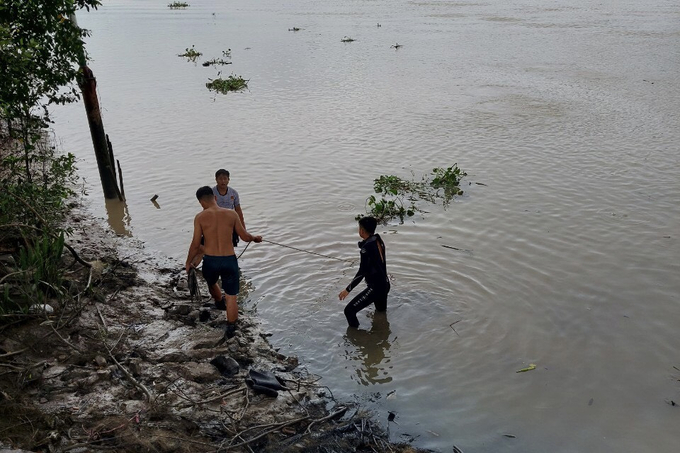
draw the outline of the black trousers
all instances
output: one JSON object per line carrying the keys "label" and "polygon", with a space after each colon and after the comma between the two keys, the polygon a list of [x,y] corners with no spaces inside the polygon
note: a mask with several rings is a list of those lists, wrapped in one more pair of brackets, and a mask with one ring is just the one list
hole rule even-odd
{"label": "black trousers", "polygon": [[372,303],[375,305],[376,311],[386,311],[387,307],[387,296],[390,290],[389,285],[387,288],[379,289],[368,287],[362,291],[349,302],[344,309],[344,313],[350,326],[355,328],[359,326],[359,322],[356,316],[358,312],[367,307]]}

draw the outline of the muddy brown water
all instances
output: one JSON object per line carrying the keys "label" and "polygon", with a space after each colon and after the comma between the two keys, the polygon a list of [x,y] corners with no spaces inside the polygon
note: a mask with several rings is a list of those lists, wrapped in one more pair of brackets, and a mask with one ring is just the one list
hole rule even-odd
{"label": "muddy brown water", "polygon": [[[79,23],[93,31],[86,43],[98,81],[105,125],[124,171],[128,206],[103,205],[82,104],[59,109],[54,129],[64,148],[77,154],[94,214],[107,218],[115,229],[145,242],[147,247],[183,262],[197,205],[193,193],[222,166],[232,171],[231,185],[240,192],[248,229],[273,241],[345,259],[357,257],[355,215],[362,211],[374,178],[384,173],[419,178],[433,168],[457,163],[468,172],[464,194],[447,207],[427,206],[427,214],[381,228],[393,281],[387,317],[373,319],[371,309],[360,316],[361,332],[347,332],[338,294],[357,269],[349,264],[268,244],[252,245],[241,258],[241,267],[254,288],[249,298],[281,352],[298,355],[302,366],[321,376],[337,397],[361,400],[387,422],[388,410],[397,415],[390,428],[393,441],[412,438],[418,446],[449,452],[454,444],[463,451],[492,452],[676,451],[680,409],[669,404],[680,396],[680,264],[680,6],[676,1],[476,1],[194,2],[185,10],[169,10],[166,2],[112,0],[96,12],[79,15]],[[223,75],[236,74],[250,80],[248,91],[221,96],[204,88],[220,69],[201,67],[203,59],[217,58],[231,48],[233,64],[221,68]],[[195,65],[176,56],[192,45],[205,55]],[[531,363],[537,369],[516,374]],[[158,193],[157,207],[148,200]]]}

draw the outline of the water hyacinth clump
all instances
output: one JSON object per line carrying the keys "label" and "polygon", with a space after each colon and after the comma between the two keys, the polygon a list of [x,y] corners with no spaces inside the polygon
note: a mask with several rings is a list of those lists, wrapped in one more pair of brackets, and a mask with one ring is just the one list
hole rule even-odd
{"label": "water hyacinth clump", "polygon": [[425,212],[419,207],[418,202],[436,203],[440,201],[445,208],[455,196],[461,196],[464,192],[460,188],[461,179],[468,174],[459,168],[456,163],[451,166],[444,168],[435,167],[429,175],[425,175],[419,180],[413,179],[407,180],[394,175],[382,175],[374,180],[374,192],[380,196],[370,195],[366,201],[366,214],[360,214],[356,216],[357,220],[364,215],[370,215],[374,217],[380,222],[386,223],[396,218],[403,224],[405,217],[412,217],[417,212],[421,213]]}
{"label": "water hyacinth clump", "polygon": [[199,57],[203,55],[201,52],[196,51],[193,44],[191,48],[186,48],[184,53],[182,54],[178,54],[179,57],[182,57],[187,59],[187,61],[195,62]]}
{"label": "water hyacinth clump", "polygon": [[224,94],[226,94],[231,91],[241,91],[247,88],[249,80],[247,80],[240,76],[236,76],[233,74],[226,78],[219,77],[216,79],[210,79],[206,86],[209,90],[218,92]]}

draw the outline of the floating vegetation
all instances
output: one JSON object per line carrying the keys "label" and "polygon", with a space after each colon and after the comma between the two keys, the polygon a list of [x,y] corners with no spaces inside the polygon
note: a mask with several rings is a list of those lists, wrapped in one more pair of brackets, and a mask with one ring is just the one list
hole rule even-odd
{"label": "floating vegetation", "polygon": [[455,164],[453,166],[446,168],[434,168],[432,174],[434,176],[430,184],[431,187],[435,189],[443,189],[443,199],[448,200],[452,199],[456,195],[462,195],[463,191],[459,187],[461,178],[468,174],[464,172]]}
{"label": "floating vegetation", "polygon": [[188,3],[184,2],[176,2],[178,1],[168,4],[168,6],[171,9],[182,9],[186,8],[190,6]]}
{"label": "floating vegetation", "polygon": [[187,61],[195,62],[199,57],[203,55],[201,52],[196,51],[193,45],[190,49],[188,48],[185,49],[185,53],[181,54],[178,54],[179,57],[182,57],[187,59]]}
{"label": "floating vegetation", "polygon": [[215,58],[214,59],[206,61],[202,63],[202,66],[207,67],[212,65],[216,66],[217,65],[225,65],[232,64],[232,62],[224,60],[225,59],[219,58],[220,59]]}
{"label": "floating vegetation", "polygon": [[353,42],[356,40],[350,37],[346,36],[341,39],[341,42],[345,42],[345,43],[349,42]]}
{"label": "floating vegetation", "polygon": [[405,218],[413,216],[417,212],[425,212],[417,205],[417,201],[424,201],[435,204],[439,199],[446,207],[455,196],[464,194],[460,187],[460,181],[466,174],[455,164],[446,168],[434,168],[430,174],[422,177],[420,181],[413,180],[406,180],[394,175],[382,175],[374,181],[374,191],[379,196],[373,195],[369,196],[366,201],[366,213],[357,215],[357,219],[370,214],[379,221],[384,223],[398,218],[402,224]]}
{"label": "floating vegetation", "polygon": [[231,49],[227,49],[226,51],[222,51],[222,54],[223,58],[215,58],[202,63],[203,66],[206,67],[213,65],[213,66],[222,65],[232,64],[232,62],[224,59],[225,58],[231,59]]}
{"label": "floating vegetation", "polygon": [[393,199],[377,198],[373,195],[368,197],[366,204],[366,214],[359,214],[354,218],[358,220],[367,214],[375,218],[380,222],[386,223],[392,219],[399,218],[401,223],[403,223],[405,217],[410,217],[414,215],[416,211],[419,211],[413,203],[407,208],[404,207],[402,198],[397,198]]}
{"label": "floating vegetation", "polygon": [[288,31],[296,32],[301,30],[301,28],[295,27],[291,28],[289,28]]}
{"label": "floating vegetation", "polygon": [[225,79],[221,78],[218,73],[218,79],[209,79],[210,81],[205,85],[209,90],[218,92],[224,94],[226,94],[231,91],[241,91],[247,88],[249,80],[245,80],[240,76],[231,75]]}

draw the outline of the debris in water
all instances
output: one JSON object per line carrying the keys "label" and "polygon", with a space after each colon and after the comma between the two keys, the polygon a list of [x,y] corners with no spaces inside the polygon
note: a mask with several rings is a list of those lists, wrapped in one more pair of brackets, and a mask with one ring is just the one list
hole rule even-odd
{"label": "debris in water", "polygon": [[514,438],[512,439],[516,438],[516,436],[512,434],[507,433],[502,435],[508,438]]}
{"label": "debris in water", "polygon": [[454,322],[449,325],[452,330],[460,337],[460,336],[453,326],[454,325],[461,321],[462,320],[458,320]]}
{"label": "debris in water", "polygon": [[536,366],[535,364],[531,364],[527,367],[516,371],[516,373],[518,373],[525,372],[534,370],[535,368],[536,370]]}

